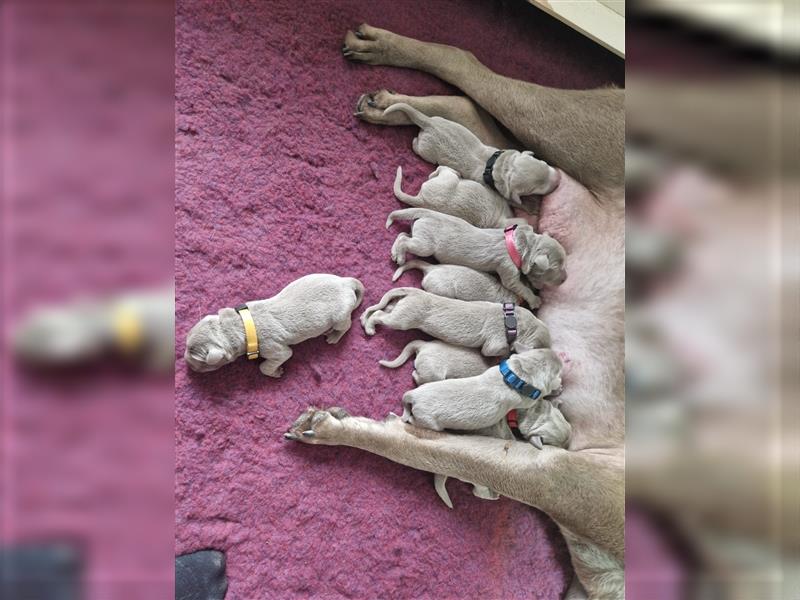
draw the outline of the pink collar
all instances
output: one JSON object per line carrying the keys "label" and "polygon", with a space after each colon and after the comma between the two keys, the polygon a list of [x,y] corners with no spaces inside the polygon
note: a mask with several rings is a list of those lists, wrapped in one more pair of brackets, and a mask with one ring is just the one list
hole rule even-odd
{"label": "pink collar", "polygon": [[519,269],[521,269],[521,256],[515,244],[515,231],[518,225],[514,225],[505,228],[504,231],[506,246],[510,257],[515,266]]}

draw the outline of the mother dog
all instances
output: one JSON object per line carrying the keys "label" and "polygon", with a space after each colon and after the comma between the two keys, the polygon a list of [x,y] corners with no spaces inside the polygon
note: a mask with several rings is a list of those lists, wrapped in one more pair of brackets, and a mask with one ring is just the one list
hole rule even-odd
{"label": "mother dog", "polygon": [[[343,54],[352,61],[418,69],[432,74],[461,89],[468,97],[413,97],[382,91],[360,97],[356,114],[367,121],[389,125],[411,124],[401,111],[384,116],[382,109],[402,101],[430,116],[441,116],[467,126],[485,143],[499,148],[524,148],[564,171],[559,188],[542,199],[538,226],[561,241],[567,252],[571,275],[561,287],[543,290],[539,315],[552,331],[552,349],[569,354],[573,367],[564,382],[561,409],[574,431],[568,449],[537,449],[527,443],[444,433],[416,428],[393,416],[382,422],[349,415],[341,408],[306,410],[292,426],[286,438],[314,444],[345,445],[372,452],[402,464],[486,486],[506,496],[542,510],[557,523],[566,540],[576,575],[566,597],[618,598],[624,596],[624,326],[624,91],[617,89],[557,90],[504,77],[486,68],[470,53],[454,47],[422,42],[366,25],[346,34]],[[499,121],[516,139],[506,137],[493,119]]]}

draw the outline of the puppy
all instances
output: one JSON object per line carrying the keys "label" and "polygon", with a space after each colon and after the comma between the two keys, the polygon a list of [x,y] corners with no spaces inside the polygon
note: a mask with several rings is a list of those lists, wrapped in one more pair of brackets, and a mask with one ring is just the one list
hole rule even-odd
{"label": "puppy", "polygon": [[520,304],[524,301],[518,296],[506,288],[491,274],[458,265],[434,264],[419,260],[412,260],[397,269],[393,276],[393,281],[397,281],[404,272],[413,269],[420,269],[424,274],[421,284],[423,289],[437,295],[467,301],[481,301],[502,303],[511,302]]}
{"label": "puppy", "polygon": [[529,311],[521,307],[516,307],[517,334],[513,342],[509,344],[502,305],[488,302],[468,302],[437,296],[416,288],[405,287],[389,290],[378,304],[366,309],[361,317],[361,323],[367,335],[374,335],[377,324],[400,330],[419,329],[430,335],[448,343],[471,348],[480,348],[481,354],[488,357],[509,355],[512,350],[522,348],[542,348],[550,346],[550,335],[546,326]]}
{"label": "puppy", "polygon": [[[530,409],[518,409],[517,414],[520,435],[541,451],[545,445],[557,447],[566,447],[571,434],[571,426],[560,411],[551,400],[539,398]],[[469,432],[473,434],[510,440],[516,439],[506,419],[504,418],[492,426]],[[454,508],[446,488],[447,476],[440,474],[434,474],[434,486],[440,498],[450,508]],[[473,484],[473,495],[480,498],[494,500],[499,499],[499,494],[493,490],[485,486],[468,482]]]}
{"label": "puppy", "polygon": [[560,285],[566,278],[565,262],[566,254],[562,245],[546,234],[536,234],[530,225],[520,225],[508,234],[500,229],[479,229],[456,217],[420,208],[412,208],[391,212],[386,223],[387,229],[396,220],[414,220],[411,236],[405,233],[398,234],[390,253],[397,264],[404,265],[406,251],[421,257],[434,256],[439,262],[465,266],[480,271],[497,273],[505,287],[524,299],[533,308],[539,307],[540,299],[522,280],[522,275],[535,288],[551,285]]}
{"label": "puppy", "polygon": [[539,391],[536,399],[521,393],[506,383],[499,367],[492,367],[482,374],[474,377],[428,383],[404,393],[402,420],[407,423],[438,431],[446,429],[469,431],[490,427],[503,420],[511,410],[532,408],[538,400],[547,396],[561,387],[561,377],[562,363],[556,352],[548,348],[540,348],[509,356],[507,363],[512,372]]}
{"label": "puppy", "polygon": [[[413,379],[417,385],[439,381],[477,376],[482,374],[493,365],[476,351],[436,341],[415,340],[406,345],[399,356],[392,361],[380,360],[381,365],[390,368],[397,368],[406,362],[415,353]],[[571,427],[558,409],[548,400],[538,399],[530,409],[518,409],[517,415],[520,434],[537,448],[542,450],[544,444],[556,446],[565,446],[571,433]],[[505,418],[492,426],[469,432],[474,435],[481,435],[511,440],[516,438]],[[434,473],[434,485],[438,495],[449,508],[453,506],[446,488],[447,476]],[[488,499],[496,499],[500,496],[489,487],[473,484],[473,494],[478,497]]]}
{"label": "puppy", "polygon": [[[271,298],[247,303],[257,330],[259,356],[265,359],[259,367],[263,374],[277,378],[283,374],[283,364],[293,355],[290,346],[325,333],[327,343],[336,344],[351,327],[351,312],[361,304],[365,288],[358,279],[327,274],[312,274],[300,278],[286,286],[280,293]],[[242,316],[232,308],[223,308],[215,315],[208,315],[193,327],[188,335],[185,359],[193,370],[201,372],[213,371],[246,354],[246,336]]]}
{"label": "puppy", "polygon": [[412,145],[414,152],[427,161],[452,168],[465,178],[494,187],[500,195],[521,207],[524,196],[548,194],[556,188],[560,180],[560,172],[534,157],[531,151],[504,150],[491,162],[498,149],[484,144],[472,132],[462,125],[440,117],[429,117],[405,103],[397,103],[384,110],[384,116],[396,111],[402,111],[420,130]]}
{"label": "puppy", "polygon": [[412,377],[417,385],[448,379],[469,377],[482,373],[492,366],[493,362],[488,360],[475,350],[445,343],[437,340],[431,341],[415,340],[406,345],[399,356],[392,361],[380,360],[379,364],[388,368],[397,368],[403,365],[414,354],[414,369],[412,373]]}
{"label": "puppy", "polygon": [[402,179],[402,168],[398,167],[394,187],[394,193],[397,199],[414,207],[425,208],[458,217],[479,228],[503,228],[508,222],[524,223],[524,219],[516,219],[510,207],[504,198],[484,185],[468,179],[462,179],[457,172],[447,166],[439,166],[422,185],[417,196],[412,196],[404,192],[401,187]]}
{"label": "puppy", "polygon": [[174,287],[164,289],[135,291],[104,298],[86,298],[38,308],[26,315],[14,330],[12,343],[15,355],[20,361],[43,368],[67,368],[90,364],[113,357],[156,371],[171,372],[174,367]]}

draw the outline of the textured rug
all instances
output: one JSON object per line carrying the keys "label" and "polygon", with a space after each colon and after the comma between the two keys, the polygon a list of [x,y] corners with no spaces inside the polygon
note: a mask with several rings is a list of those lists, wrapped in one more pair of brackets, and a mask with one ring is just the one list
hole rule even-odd
{"label": "textured rug", "polygon": [[[431,476],[352,449],[301,446],[282,441],[282,432],[307,405],[340,405],[355,413],[380,418],[399,408],[400,395],[412,385],[410,364],[394,372],[379,367],[378,358],[395,356],[416,333],[383,331],[369,340],[357,323],[337,346],[330,347],[320,337],[297,346],[281,380],[265,378],[254,363],[243,360],[211,374],[190,373],[181,358],[187,331],[202,316],[247,300],[268,297],[299,276],[317,271],[358,277],[366,287],[365,307],[376,302],[392,284],[389,250],[395,234],[382,227],[387,213],[399,206],[390,190],[396,166],[404,166],[407,189],[416,190],[431,168],[410,151],[413,128],[384,128],[362,123],[351,115],[359,94],[385,87],[409,94],[453,93],[449,87],[429,76],[406,70],[350,64],[339,53],[345,31],[364,21],[402,33],[471,50],[490,67],[506,75],[557,87],[582,88],[622,82],[624,63],[525,2],[440,1],[430,2],[352,1],[332,2],[179,0],[176,27],[176,286],[177,363],[176,386],[176,554],[209,548],[226,552],[230,599],[307,597],[402,598],[559,598],[571,573],[566,549],[555,526],[543,514],[506,499],[490,502],[472,497],[466,484],[450,481],[455,510],[448,510],[434,493]],[[420,278],[409,273],[402,283],[417,286]]]}

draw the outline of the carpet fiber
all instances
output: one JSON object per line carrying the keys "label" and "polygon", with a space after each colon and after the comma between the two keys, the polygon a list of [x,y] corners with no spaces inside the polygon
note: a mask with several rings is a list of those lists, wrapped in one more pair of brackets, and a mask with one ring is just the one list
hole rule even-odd
{"label": "carpet fiber", "polygon": [[[404,166],[408,190],[416,190],[431,168],[410,151],[413,128],[383,128],[360,122],[351,115],[360,93],[385,87],[413,95],[453,92],[431,76],[405,70],[349,64],[339,54],[344,32],[364,21],[418,38],[461,46],[502,74],[558,87],[582,88],[622,82],[624,63],[523,1],[333,2],[179,0],[177,9],[176,156],[176,303],[177,353],[182,355],[187,330],[202,316],[243,301],[268,297],[305,273],[326,272],[357,277],[366,285],[365,306],[375,303],[391,285],[390,247],[396,232],[383,229],[386,214],[399,206],[390,190],[396,166]],[[193,374],[178,360],[176,379],[176,554],[209,548],[226,552],[230,598],[346,597],[441,598],[463,597],[558,598],[570,573],[567,553],[556,527],[541,513],[504,498],[494,502],[473,498],[467,485],[452,480],[449,486],[456,509],[448,510],[434,493],[431,476],[353,449],[303,446],[282,441],[282,432],[307,405],[341,405],[356,414],[379,418],[398,408],[402,393],[413,385],[410,364],[394,372],[379,367],[378,358],[395,356],[414,333],[382,331],[369,340],[358,324],[333,348],[321,338],[297,345],[282,380],[265,378],[254,363],[243,359],[214,373]],[[419,276],[408,274],[402,284],[418,286]]]}

